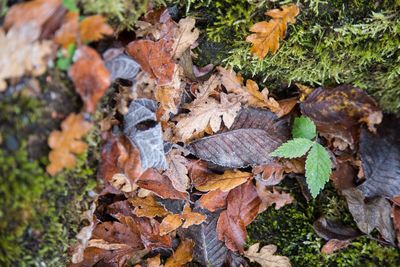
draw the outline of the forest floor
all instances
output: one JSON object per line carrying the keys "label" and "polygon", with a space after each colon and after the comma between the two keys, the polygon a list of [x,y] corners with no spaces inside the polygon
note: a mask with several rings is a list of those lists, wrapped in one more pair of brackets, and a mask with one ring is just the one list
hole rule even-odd
{"label": "forest floor", "polygon": [[0,266],[7,266],[382,266],[400,266],[400,132],[397,124],[400,108],[400,21],[398,1],[338,1],[334,4],[323,1],[204,0],[182,1],[33,0],[3,2],[1,6],[0,55],[0,196],[3,205],[0,210]]}

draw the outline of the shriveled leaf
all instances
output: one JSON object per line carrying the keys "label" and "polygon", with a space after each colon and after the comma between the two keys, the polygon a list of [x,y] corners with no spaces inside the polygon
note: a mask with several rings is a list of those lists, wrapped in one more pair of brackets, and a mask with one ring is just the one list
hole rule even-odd
{"label": "shriveled leaf", "polygon": [[171,82],[173,77],[175,68],[175,64],[172,58],[171,51],[171,44],[162,39],[156,42],[149,40],[140,40],[134,41],[128,44],[127,49],[127,53],[135,59],[141,66],[143,70],[144,70],[157,80],[157,85],[166,85]]}
{"label": "shriveled leaf", "polygon": [[80,38],[82,42],[88,42],[101,40],[105,35],[109,35],[113,34],[113,30],[111,26],[106,23],[106,18],[100,15],[92,15],[94,16],[89,16],[84,18],[80,23],[79,31],[80,33]]}
{"label": "shriveled leaf", "polygon": [[158,86],[155,95],[156,100],[160,103],[160,107],[163,111],[164,115],[160,117],[162,118],[160,119],[164,121],[169,119],[171,113],[174,114],[178,113],[178,108],[181,102],[182,94],[183,91],[179,83],[175,86]]}
{"label": "shriveled leaf", "polygon": [[140,65],[134,60],[130,57],[122,53],[113,57],[107,58],[105,61],[105,65],[108,70],[110,73],[111,77],[111,81],[113,81],[119,78],[122,79],[133,81],[138,73],[140,69]]}
{"label": "shriveled leaf", "polygon": [[182,220],[180,215],[178,214],[170,214],[164,218],[160,225],[160,235],[165,235],[179,228],[182,224]]}
{"label": "shriveled leaf", "polygon": [[186,264],[192,261],[193,248],[194,244],[192,240],[182,240],[178,247],[172,256],[167,259],[164,265],[164,267],[182,267]]}
{"label": "shriveled leaf", "polygon": [[267,55],[270,50],[273,55],[278,50],[279,46],[279,40],[284,38],[286,33],[287,25],[289,23],[295,23],[295,18],[299,13],[299,9],[296,5],[292,4],[292,5],[283,6],[282,9],[274,9],[267,12],[265,14],[273,18],[269,21],[259,22],[253,25],[249,30],[254,33],[247,37],[245,41],[252,43],[252,48],[251,46],[250,52],[254,54],[261,60]]}
{"label": "shriveled leaf", "polygon": [[332,163],[329,155],[325,148],[318,143],[314,143],[307,157],[305,166],[306,172],[305,172],[307,184],[310,191],[311,195],[315,198],[324,187],[329,180],[329,178],[332,172]]}
{"label": "shriveled leaf", "polygon": [[199,31],[195,26],[195,19],[191,17],[188,17],[181,19],[178,24],[178,28],[172,48],[174,58],[177,59],[181,57],[184,52],[194,44],[197,39],[199,35]]}
{"label": "shriveled leaf", "polygon": [[382,113],[373,98],[368,95],[364,90],[348,85],[343,85],[329,89],[319,88],[313,91],[301,105],[301,110],[304,115],[312,119],[316,125],[319,133],[332,138],[336,138],[345,142],[352,147],[355,143],[361,122],[365,122],[368,126],[369,130],[374,131],[374,125],[380,123],[382,119]]}
{"label": "shriveled leaf", "polygon": [[191,209],[189,204],[186,204],[183,210],[183,212],[181,218],[185,220],[183,225],[182,226],[183,228],[187,228],[190,226],[194,225],[198,225],[205,221],[206,220],[206,216],[203,214],[197,212],[193,212]]}
{"label": "shriveled leaf", "polygon": [[275,209],[277,210],[283,207],[284,206],[292,203],[294,199],[291,195],[285,192],[277,190],[274,186],[272,189],[272,191],[268,188],[264,186],[259,183],[256,184],[257,190],[258,196],[259,196],[262,202],[260,206],[259,213],[263,212],[264,211],[269,207],[275,204]]}
{"label": "shriveled leaf", "polygon": [[218,190],[211,191],[201,196],[200,200],[199,198],[199,203],[201,207],[210,211],[213,212],[220,208],[224,208],[226,205],[226,199],[228,195],[229,192],[225,192],[221,190],[217,189]]}
{"label": "shriveled leaf", "polygon": [[257,193],[255,186],[254,186],[251,181],[241,185],[230,191],[227,198],[227,209],[222,212],[218,220],[217,227],[218,239],[225,242],[225,244],[231,251],[238,251],[242,253],[244,251],[243,247],[245,243],[247,234],[246,227],[248,225],[254,220],[257,215],[261,201]]}
{"label": "shriveled leaf", "polygon": [[79,14],[76,12],[68,12],[64,17],[62,26],[57,30],[54,37],[54,41],[58,44],[62,46],[63,48],[67,49],[70,45],[75,43],[78,37],[79,31]]}
{"label": "shriveled leaf", "polygon": [[110,75],[103,62],[99,54],[94,49],[87,46],[81,46],[76,52],[77,61],[72,65],[69,71],[69,75],[73,81],[77,92],[79,93],[85,105],[86,111],[91,112],[95,111],[97,103],[104,94],[111,84]]}
{"label": "shriveled leaf", "polygon": [[265,165],[257,166],[256,165],[253,169],[253,174],[257,175],[256,178],[259,183],[265,186],[273,186],[278,184],[284,178],[283,174],[285,170],[285,166],[282,164],[278,162],[272,162]]}
{"label": "shriveled leaf", "polygon": [[208,180],[203,184],[197,184],[196,189],[203,191],[219,190],[227,192],[239,185],[243,184],[248,180],[254,176],[251,173],[238,171],[227,170],[222,174],[215,174],[209,175],[206,179]]}
{"label": "shriveled leaf", "polygon": [[397,123],[399,119],[393,116],[386,116],[383,121],[382,124],[378,126],[378,134],[373,134],[362,128],[360,139],[360,148],[359,152],[366,181],[358,187],[363,193],[365,197],[370,198],[381,196],[391,198],[397,195],[400,195],[400,128]]}
{"label": "shriveled leaf", "polygon": [[6,33],[1,27],[0,30],[0,92],[6,89],[7,87],[6,79],[14,78],[18,78],[24,75],[28,75],[37,76],[42,74],[45,72],[47,65],[47,59],[50,55],[52,51],[51,47],[52,43],[51,41],[37,41],[40,34],[40,28],[34,24],[24,24],[19,27],[13,27]]}
{"label": "shriveled leaf", "polygon": [[30,23],[34,23],[39,28],[54,14],[61,5],[61,0],[35,0],[32,1],[16,4],[9,9],[5,18],[4,24],[4,28],[8,30],[13,26],[19,27]]}
{"label": "shriveled leaf", "polygon": [[223,121],[226,127],[229,128],[231,127],[237,114],[240,109],[240,103],[236,102],[231,102],[227,99],[226,95],[221,93],[221,102],[219,102],[213,98],[209,98],[204,102],[194,106],[190,108],[191,112],[178,118],[178,122],[176,126],[179,135],[183,141],[187,141],[189,139],[194,135],[204,132],[207,127],[211,127],[212,132],[216,132],[220,130]]}
{"label": "shriveled leaf", "polygon": [[244,254],[251,262],[255,262],[259,263],[262,267],[290,267],[291,265],[289,258],[288,258],[284,256],[272,255],[276,252],[277,248],[275,245],[267,245],[259,249],[261,243],[257,243],[253,245],[249,247],[249,248]]}
{"label": "shriveled leaf", "polygon": [[312,140],[316,137],[316,127],[314,123],[310,118],[303,116],[296,118],[295,119],[293,124],[292,133],[293,138],[304,138]]}
{"label": "shriveled leaf", "polygon": [[169,214],[169,213],[164,207],[157,203],[153,195],[149,195],[144,198],[136,197],[129,199],[129,202],[134,206],[134,210],[133,213],[139,217],[147,217],[152,218],[157,216],[159,217],[163,217]]}
{"label": "shriveled leaf", "polygon": [[385,198],[379,197],[366,202],[362,192],[358,189],[354,188],[342,190],[342,192],[346,198],[350,213],[352,214],[355,221],[359,229],[366,234],[370,234],[375,227],[380,233],[384,239],[394,245],[395,238],[395,234],[393,224],[391,220],[391,205]]}
{"label": "shriveled leaf", "polygon": [[248,248],[248,250],[244,252],[244,254],[251,262],[255,262],[259,263],[262,267],[289,267],[291,266],[289,258],[285,257],[286,256],[272,255],[276,252],[277,248],[275,245],[267,245],[259,249],[260,245],[260,243],[256,243]]}
{"label": "shriveled leaf", "polygon": [[345,248],[349,246],[352,243],[348,240],[346,240],[330,239],[321,249],[321,253],[326,254],[332,254],[335,252]]}
{"label": "shriveled leaf", "polygon": [[219,134],[215,134],[195,141],[189,144],[188,148],[192,153],[199,158],[223,166],[234,168],[238,168],[253,165],[259,165],[271,162],[272,159],[269,154],[288,138],[288,132],[287,121],[278,119],[275,114],[266,110],[256,109],[243,109],[239,114],[230,130]]}
{"label": "shriveled leaf", "polygon": [[303,138],[297,138],[290,140],[280,146],[270,154],[270,155],[274,157],[295,158],[301,157],[305,155],[310,149],[313,145],[313,143],[311,140]]}
{"label": "shriveled leaf", "polygon": [[178,199],[187,199],[187,194],[176,190],[173,186],[172,183],[168,177],[162,175],[153,169],[149,169],[144,172],[137,182],[137,185],[140,187],[151,191],[163,198]]}
{"label": "shriveled leaf", "polygon": [[49,158],[50,164],[46,168],[47,172],[52,175],[54,175],[58,172],[65,168],[71,168],[75,166],[76,162],[75,154],[79,154],[84,152],[87,148],[87,144],[79,140],[90,131],[92,124],[88,122],[83,118],[83,114],[77,114],[71,113],[62,123],[61,127],[62,131],[53,131],[50,135],[48,139],[48,145],[52,150],[49,154]]}
{"label": "shriveled leaf", "polygon": [[164,150],[161,125],[157,121],[155,112],[157,108],[157,102],[147,99],[139,99],[131,102],[128,113],[124,117],[124,132],[133,143],[137,146],[140,151],[141,162],[142,166],[142,172],[149,168],[153,167],[160,170],[163,170],[167,168],[167,164],[164,152]]}
{"label": "shriveled leaf", "polygon": [[189,162],[185,157],[181,155],[181,150],[177,149],[173,149],[167,154],[167,158],[168,168],[163,174],[169,177],[173,185],[177,190],[185,193],[189,186],[189,182],[188,171],[187,166]]}

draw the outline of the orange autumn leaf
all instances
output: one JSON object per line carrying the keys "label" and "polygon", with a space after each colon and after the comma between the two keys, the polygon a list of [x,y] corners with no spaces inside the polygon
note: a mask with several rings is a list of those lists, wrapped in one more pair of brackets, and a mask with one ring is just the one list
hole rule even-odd
{"label": "orange autumn leaf", "polygon": [[287,27],[287,23],[295,23],[295,18],[299,13],[299,9],[297,5],[291,4],[292,5],[283,6],[282,9],[274,9],[266,12],[265,14],[273,19],[269,21],[265,21],[259,22],[253,25],[249,30],[254,33],[250,35],[246,38],[246,41],[252,43],[252,46],[250,50],[251,53],[256,55],[260,60],[264,58],[270,50],[273,55],[279,48],[279,40],[285,37]]}
{"label": "orange autumn leaf", "polygon": [[136,197],[133,198],[128,201],[135,207],[133,213],[139,217],[144,217],[153,218],[157,216],[159,217],[163,217],[169,214],[169,213],[164,207],[157,203],[153,195],[149,195],[144,198]]}
{"label": "orange autumn leaf", "polygon": [[42,27],[45,22],[52,17],[52,16],[61,5],[61,0],[35,0],[22,3],[20,3],[12,6],[7,13],[4,23],[3,28],[8,29],[13,26],[18,27],[28,23],[35,23],[38,27]]}
{"label": "orange autumn leaf", "polygon": [[229,192],[225,192],[218,189],[218,190],[211,191],[201,196],[200,200],[199,198],[199,203],[201,207],[210,211],[213,212],[220,208],[222,208],[226,206],[226,199]]}
{"label": "orange autumn leaf", "polygon": [[107,90],[111,83],[110,78],[110,74],[105,66],[103,61],[98,53],[94,49],[87,46],[83,46],[77,50],[78,60],[72,65],[69,71],[69,74],[75,85],[77,91],[85,104],[85,110],[89,112],[94,112],[97,103]]}
{"label": "orange autumn leaf", "polygon": [[179,228],[182,224],[182,220],[180,215],[178,214],[170,214],[164,218],[160,225],[160,235],[163,236]]}
{"label": "orange autumn leaf", "polygon": [[61,127],[62,131],[53,131],[50,135],[48,139],[48,145],[52,150],[49,155],[49,159],[50,163],[46,169],[49,174],[53,175],[65,168],[70,168],[74,167],[76,163],[75,154],[79,154],[84,152],[87,148],[87,144],[79,140],[90,131],[92,124],[84,120],[83,115],[81,114],[76,114],[72,113],[62,122]]}
{"label": "orange autumn leaf", "polygon": [[103,16],[99,15],[93,15],[95,16],[90,16],[83,19],[80,24],[79,28],[80,36],[81,41],[84,42],[97,41],[101,39],[106,35],[111,35],[113,34],[113,30],[111,26],[106,23],[106,19]]}
{"label": "orange autumn leaf", "polygon": [[182,240],[178,247],[172,256],[167,259],[165,263],[164,267],[180,267],[192,261],[193,253],[193,249],[194,245],[193,241],[189,239],[190,240]]}
{"label": "orange autumn leaf", "polygon": [[[148,267],[159,267],[163,266],[161,264],[160,254],[159,254],[155,256],[150,258],[147,258],[146,262],[147,266]],[[141,266],[140,264],[139,266]]]}
{"label": "orange autumn leaf", "polygon": [[203,191],[207,191],[220,189],[222,191],[226,192],[244,183],[253,176],[248,172],[237,171],[231,170],[226,170],[222,175],[216,174],[211,174],[207,177],[207,181],[205,183],[196,185],[196,189]]}
{"label": "orange autumn leaf", "polygon": [[59,28],[55,34],[54,41],[58,44],[62,46],[64,48],[68,48],[69,45],[75,43],[78,36],[79,30],[79,14],[76,12],[69,12],[65,15],[64,20],[62,26]]}
{"label": "orange autumn leaf", "polygon": [[181,218],[185,220],[185,221],[182,226],[183,228],[187,228],[192,225],[198,225],[205,221],[206,220],[206,216],[203,214],[195,212],[192,212],[192,211],[189,204],[186,204],[183,210],[183,214],[182,214]]}

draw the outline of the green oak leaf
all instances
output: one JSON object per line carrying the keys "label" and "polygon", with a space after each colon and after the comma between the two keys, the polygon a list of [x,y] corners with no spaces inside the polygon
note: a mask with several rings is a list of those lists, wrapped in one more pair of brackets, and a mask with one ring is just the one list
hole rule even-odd
{"label": "green oak leaf", "polygon": [[299,138],[314,139],[316,136],[316,126],[313,121],[309,118],[305,116],[300,116],[302,117],[295,118],[293,125],[292,132],[293,138]]}
{"label": "green oak leaf", "polygon": [[311,140],[303,138],[296,138],[294,139],[289,141],[283,144],[270,154],[270,156],[277,157],[291,158],[295,158],[300,157],[306,154],[313,144]]}
{"label": "green oak leaf", "polygon": [[307,156],[305,167],[305,171],[306,181],[310,190],[312,196],[315,198],[324,187],[329,180],[331,173],[332,164],[328,153],[326,149],[321,145],[315,142]]}

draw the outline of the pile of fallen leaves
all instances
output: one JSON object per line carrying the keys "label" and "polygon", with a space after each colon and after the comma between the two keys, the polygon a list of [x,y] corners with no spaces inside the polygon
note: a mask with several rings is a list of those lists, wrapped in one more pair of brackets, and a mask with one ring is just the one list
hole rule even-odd
{"label": "pile of fallen leaves", "polygon": [[[75,155],[86,151],[86,144],[80,140],[93,126],[86,118],[96,110],[96,105],[112,83],[117,88],[110,108],[99,123],[103,140],[98,176],[101,183],[101,189],[91,209],[83,215],[87,224],[77,236],[79,242],[71,247],[71,266],[182,266],[193,261],[205,266],[247,266],[246,258],[265,266],[291,266],[288,257],[274,255],[277,249],[273,244],[260,247],[257,243],[245,250],[247,227],[257,216],[272,206],[278,209],[296,200],[278,184],[286,177],[296,177],[306,201],[317,196],[329,180],[345,199],[359,229],[352,229],[322,217],[315,222],[314,228],[318,235],[328,241],[322,249],[322,253],[331,253],[347,246],[357,237],[371,234],[375,228],[379,234],[370,237],[388,245],[398,246],[400,238],[400,136],[395,117],[382,115],[374,100],[363,91],[350,85],[314,89],[298,84],[299,91],[290,98],[278,100],[265,88],[260,90],[256,82],[220,66],[197,67],[193,62],[199,31],[195,26],[195,19],[189,17],[174,21],[166,9],[149,11],[138,22],[130,43],[117,42],[101,55],[86,44],[114,33],[103,17],[97,15],[80,20],[76,9],[68,10],[58,1],[37,0],[13,6],[7,15],[0,37],[7,40],[1,44],[13,59],[13,64],[1,58],[1,89],[13,83],[13,79],[25,75],[35,76],[45,72],[47,60],[55,60],[58,54],[84,103],[82,114],[72,114],[63,121],[60,131],[52,132],[48,140],[51,151],[47,170],[51,175],[75,165]],[[297,6],[292,5],[266,12],[272,20],[255,24],[247,41],[254,43],[250,51],[261,59],[270,51],[274,53],[279,49],[279,40],[284,38],[288,21],[294,23],[299,11]],[[18,53],[14,50],[14,42],[21,46]],[[22,15],[29,9],[30,16]]]}

